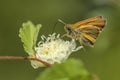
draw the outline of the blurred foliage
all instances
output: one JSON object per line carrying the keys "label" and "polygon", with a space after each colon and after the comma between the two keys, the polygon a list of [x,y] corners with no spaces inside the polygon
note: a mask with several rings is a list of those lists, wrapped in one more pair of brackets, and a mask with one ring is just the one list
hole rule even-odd
{"label": "blurred foliage", "polygon": [[89,74],[89,73],[84,67],[82,62],[78,60],[74,59],[70,59],[65,62],[61,64],[57,64],[52,66],[52,67],[46,69],[36,80],[93,80],[92,77],[93,76]]}
{"label": "blurred foliage", "polygon": [[[119,38],[120,30],[120,26],[119,28],[120,22],[120,1],[118,0],[0,0],[0,27],[1,25],[0,34],[0,54],[3,55],[16,55],[27,56],[24,53],[22,45],[18,36],[19,31],[19,27],[20,29],[22,23],[29,20],[33,21],[36,25],[36,23],[41,23],[43,26],[40,31],[40,35],[44,34],[45,35],[52,33],[54,24],[55,24],[58,19],[61,19],[67,23],[74,23],[80,20],[86,19],[87,18],[96,16],[100,15],[107,19],[107,24],[104,29],[100,36],[98,38],[95,44],[95,48],[86,48],[86,50],[81,50],[78,52],[71,55],[71,57],[77,58],[78,59],[82,59],[87,69],[90,73],[94,73],[98,75],[99,76],[101,80],[120,80],[119,73],[120,75],[120,62],[119,64],[120,58],[120,36]],[[33,80],[37,77],[40,72],[45,70],[45,68],[41,68],[37,70],[35,70],[31,67],[29,63],[25,61],[0,61],[0,79],[3,80]],[[58,23],[55,28],[55,32],[62,34],[66,33],[65,32],[63,28],[64,25]]]}

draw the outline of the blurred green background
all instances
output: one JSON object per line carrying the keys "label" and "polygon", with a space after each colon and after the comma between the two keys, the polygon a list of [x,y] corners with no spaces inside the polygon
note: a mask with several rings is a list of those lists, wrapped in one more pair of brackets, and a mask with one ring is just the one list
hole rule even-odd
{"label": "blurred green background", "polygon": [[[81,50],[78,52],[71,55],[71,57],[74,57],[78,59],[81,59],[90,73],[92,73],[97,74],[100,78],[102,80],[120,80],[120,30],[120,26],[119,28],[120,22],[120,1],[118,0],[0,0],[0,55],[10,55],[23,56],[27,56],[23,49],[22,44],[18,35],[19,28],[21,27],[22,23],[27,21],[30,20],[34,23],[36,24],[41,23],[43,26],[40,32],[40,35],[44,34],[45,35],[52,33],[54,24],[55,24],[58,19],[61,19],[67,23],[74,23],[80,20],[81,20],[99,15],[104,16],[107,20],[107,24],[103,31],[97,40],[94,48],[86,48],[86,50]],[[40,68],[36,70],[34,70],[31,66],[29,61],[11,61],[4,60],[0,61],[0,80],[35,80],[35,79],[39,74],[41,72],[45,69],[44,68]],[[64,34],[65,33],[63,28],[64,24],[58,23],[55,30],[56,33]]]}

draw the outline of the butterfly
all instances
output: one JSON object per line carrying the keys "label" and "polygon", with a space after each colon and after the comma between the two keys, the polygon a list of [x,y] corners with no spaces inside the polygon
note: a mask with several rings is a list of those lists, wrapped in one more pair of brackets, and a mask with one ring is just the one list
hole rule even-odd
{"label": "butterfly", "polygon": [[94,43],[104,27],[106,23],[106,20],[101,16],[98,16],[84,20],[78,22],[74,24],[67,24],[63,22],[63,21],[59,19],[59,22],[63,23],[64,24],[65,24],[64,28],[67,33],[62,36],[66,36],[79,41],[81,45],[86,45],[87,46],[94,47]]}

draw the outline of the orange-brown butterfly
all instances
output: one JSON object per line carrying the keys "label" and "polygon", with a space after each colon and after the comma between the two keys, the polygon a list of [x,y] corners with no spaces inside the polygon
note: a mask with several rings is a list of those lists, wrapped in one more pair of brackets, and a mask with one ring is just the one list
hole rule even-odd
{"label": "orange-brown butterfly", "polygon": [[64,24],[65,24],[64,28],[67,33],[68,34],[63,35],[71,38],[72,38],[79,41],[81,45],[86,45],[92,47],[94,46],[94,41],[95,43],[96,39],[101,32],[105,25],[106,21],[102,16],[98,16],[91,18],[81,21],[78,22],[74,24],[67,24],[63,22],[63,21],[59,19],[60,22]]}

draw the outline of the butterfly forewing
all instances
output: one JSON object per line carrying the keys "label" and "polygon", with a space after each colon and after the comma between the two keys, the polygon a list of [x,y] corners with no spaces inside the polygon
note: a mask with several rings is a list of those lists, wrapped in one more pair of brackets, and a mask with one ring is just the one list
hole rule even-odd
{"label": "butterfly forewing", "polygon": [[101,27],[103,28],[106,22],[107,21],[103,19],[102,16],[98,16],[84,20],[78,22],[73,25],[73,28],[75,28],[79,27],[83,25],[89,25],[87,24],[91,25]]}

